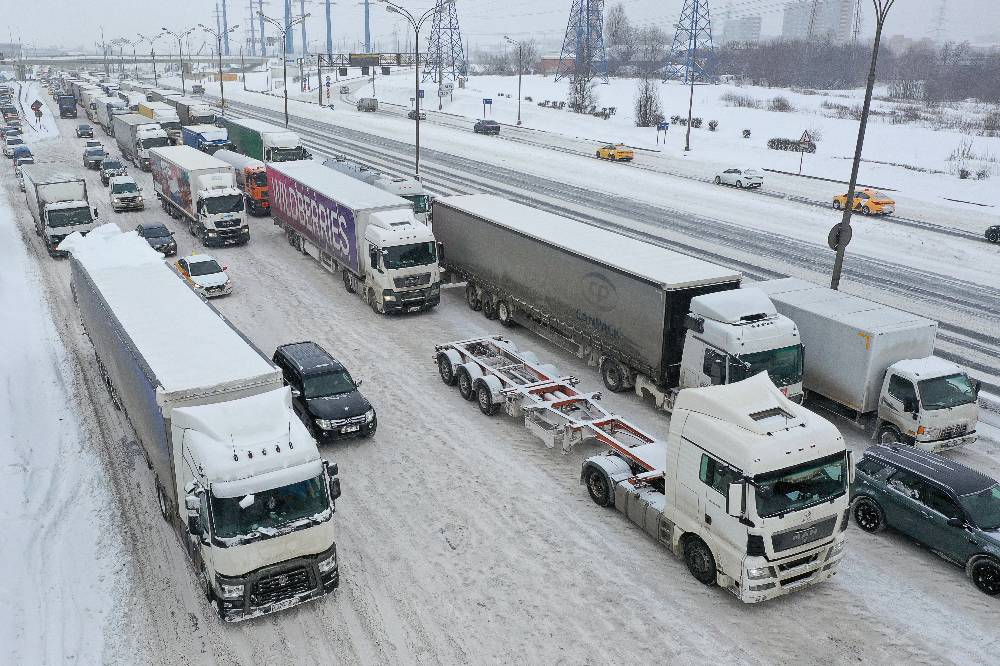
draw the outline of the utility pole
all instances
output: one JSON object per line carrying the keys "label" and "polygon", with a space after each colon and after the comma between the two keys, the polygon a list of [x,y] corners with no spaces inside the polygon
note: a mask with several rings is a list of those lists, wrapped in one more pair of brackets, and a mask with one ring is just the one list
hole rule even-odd
{"label": "utility pole", "polygon": [[[214,31],[210,29],[203,24],[197,24],[203,31],[215,37],[217,42],[218,64],[218,70],[221,102],[220,104],[224,114],[226,109],[225,105],[222,56],[223,39],[227,37],[228,33],[236,30],[240,26],[237,24],[223,32]],[[242,48],[241,50],[241,59],[242,57]]]}
{"label": "utility pole", "polygon": [[228,25],[227,10],[227,0],[221,0],[222,6],[222,32],[224,39],[225,56],[230,56],[230,50],[229,35],[231,31]]}
{"label": "utility pole", "polygon": [[332,31],[331,10],[332,0],[325,0],[326,37],[326,55],[332,55],[333,49],[333,36]]}
{"label": "utility pole", "polygon": [[[301,34],[302,54],[304,58],[308,51],[308,45],[306,29],[306,23],[303,21],[300,25]],[[300,0],[300,15],[305,15],[305,0]]]}
{"label": "utility pole", "polygon": [[364,28],[365,46],[365,53],[371,53],[371,43],[370,20],[370,0],[364,0],[364,14],[365,24]]}
{"label": "utility pole", "polygon": [[523,68],[523,57],[522,44],[520,41],[511,39],[510,37],[505,35],[504,37],[506,41],[517,46],[518,52],[518,105],[517,126],[522,125],[521,114],[521,83]]}
{"label": "utility pole", "polygon": [[888,14],[896,0],[872,0],[874,10],[876,26],[872,55],[865,96],[863,105],[851,174],[841,223],[831,230],[831,245],[835,245],[836,255],[830,289],[837,290],[840,282],[846,248],[851,236],[850,222],[853,209],[854,196],[862,153],[866,129],[876,76],[876,67],[882,31]]}

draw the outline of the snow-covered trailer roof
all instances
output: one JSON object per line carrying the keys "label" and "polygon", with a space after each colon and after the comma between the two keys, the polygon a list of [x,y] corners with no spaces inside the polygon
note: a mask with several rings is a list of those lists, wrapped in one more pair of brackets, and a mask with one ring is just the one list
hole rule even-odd
{"label": "snow-covered trailer roof", "polygon": [[445,205],[575,254],[583,256],[644,280],[655,283],[667,290],[738,281],[742,278],[738,272],[646,242],[488,194],[472,194],[442,197],[435,200],[435,205]]}
{"label": "snow-covered trailer roof", "polygon": [[401,197],[342,173],[326,167],[314,160],[301,160],[278,163],[268,163],[268,169],[283,175],[355,211],[400,208],[412,209],[412,204]]}

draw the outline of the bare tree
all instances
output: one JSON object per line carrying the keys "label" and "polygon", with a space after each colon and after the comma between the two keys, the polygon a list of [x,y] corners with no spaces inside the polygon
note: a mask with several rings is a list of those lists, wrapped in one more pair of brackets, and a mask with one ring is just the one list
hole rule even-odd
{"label": "bare tree", "polygon": [[637,31],[632,25],[625,12],[624,6],[619,2],[609,9],[606,16],[604,33],[607,49],[609,74],[616,75],[622,73],[622,70],[630,65],[635,55]]}
{"label": "bare tree", "polygon": [[658,85],[654,80],[646,78],[637,83],[634,105],[636,127],[648,127],[653,126],[663,121],[663,116]]}
{"label": "bare tree", "polygon": [[644,79],[654,77],[663,67],[667,57],[668,49],[668,36],[661,28],[654,26],[647,26],[638,30],[636,38],[636,53],[634,57],[636,69],[640,77]]}
{"label": "bare tree", "polygon": [[592,107],[595,107],[598,101],[596,90],[596,84],[592,79],[581,74],[577,74],[570,79],[569,86],[569,104],[571,109],[578,113],[588,113]]}

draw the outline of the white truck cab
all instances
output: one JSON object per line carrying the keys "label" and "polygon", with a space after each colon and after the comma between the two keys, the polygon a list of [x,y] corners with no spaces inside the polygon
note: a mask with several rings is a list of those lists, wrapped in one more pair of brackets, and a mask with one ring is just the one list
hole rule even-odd
{"label": "white truck cab", "polygon": [[440,274],[437,259],[435,238],[429,227],[415,221],[411,211],[403,208],[372,213],[364,232],[364,239],[368,249],[363,265],[366,288],[371,289],[382,299],[382,308],[386,311],[405,311],[407,307],[407,289],[440,289]]}
{"label": "white truck cab", "polygon": [[936,357],[898,361],[891,365],[886,372],[879,402],[876,436],[881,443],[905,442],[929,451],[941,451],[976,442],[977,436],[979,382],[971,379],[960,366]]}
{"label": "white truck cab", "polygon": [[586,459],[581,477],[596,504],[612,505],[685,561],[695,578],[706,585],[718,584],[745,602],[761,602],[835,576],[842,555],[853,463],[841,434],[830,422],[790,400],[762,373],[737,383],[682,390],[676,399],[666,442],[660,440]]}

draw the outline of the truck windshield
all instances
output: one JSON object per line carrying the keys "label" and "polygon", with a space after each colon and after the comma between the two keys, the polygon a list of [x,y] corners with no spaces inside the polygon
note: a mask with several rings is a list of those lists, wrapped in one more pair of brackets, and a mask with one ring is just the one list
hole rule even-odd
{"label": "truck windshield", "polygon": [[159,121],[161,128],[165,130],[180,130],[181,126],[179,122],[173,121]]}
{"label": "truck windshield", "polygon": [[968,377],[963,373],[956,374],[919,381],[918,384],[921,402],[925,410],[935,410],[955,407],[976,402],[978,396]]}
{"label": "truck windshield", "polygon": [[253,181],[254,185],[261,187],[267,186],[267,179],[266,172],[262,171],[254,174]]}
{"label": "truck windshield", "polygon": [[319,398],[348,393],[356,390],[356,386],[346,369],[314,376],[309,376],[304,379],[304,387],[305,398]]}
{"label": "truck windshield", "polygon": [[384,264],[387,269],[400,269],[431,264],[436,261],[436,248],[433,242],[413,244],[389,247],[385,249]]}
{"label": "truck windshield", "polygon": [[413,203],[413,207],[414,213],[419,214],[428,212],[429,208],[429,199],[428,195],[408,195],[404,197]]}
{"label": "truck windshield", "polygon": [[[329,517],[329,499],[324,474],[310,479],[281,487],[255,493],[251,496],[228,498],[212,497],[211,504],[214,535],[220,538],[230,538],[254,535],[264,537],[274,536],[274,531],[304,519],[324,520]],[[241,508],[241,502],[247,506]]]}
{"label": "truck windshield", "polygon": [[847,473],[846,452],[840,452],[820,459],[782,470],[761,475],[753,479],[753,484],[756,489],[756,506],[758,515],[763,518],[792,512],[839,497],[847,492]]}
{"label": "truck windshield", "polygon": [[301,146],[294,148],[274,148],[270,149],[270,161],[275,162],[293,161],[305,159],[305,151]]}
{"label": "truck windshield", "polygon": [[125,182],[123,183],[118,183],[112,184],[111,192],[114,194],[133,193],[139,191],[135,182]]}
{"label": "truck windshield", "polygon": [[213,214],[241,212],[244,208],[244,202],[241,195],[230,194],[232,195],[215,196],[205,199],[205,208],[208,214]]}
{"label": "truck windshield", "polygon": [[92,223],[91,213],[89,208],[84,207],[82,208],[60,209],[48,211],[47,218],[47,227],[56,228]]}
{"label": "truck windshield", "polygon": [[140,144],[143,149],[155,148],[160,147],[164,147],[169,145],[169,139],[166,137],[155,137],[141,140]]}
{"label": "truck windshield", "polygon": [[767,371],[771,380],[778,387],[788,386],[802,381],[803,367],[803,348],[800,344],[782,348],[732,357],[729,366],[729,382],[733,383],[750,377],[763,371]]}
{"label": "truck windshield", "polygon": [[995,485],[984,490],[959,497],[959,501],[975,525],[981,529],[991,531],[1000,529],[1000,485]]}
{"label": "truck windshield", "polygon": [[213,114],[207,114],[205,115],[192,115],[190,119],[192,125],[205,124],[214,125],[216,121],[216,116]]}

